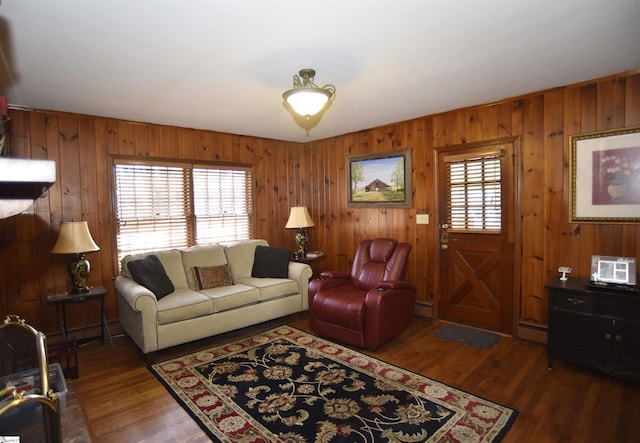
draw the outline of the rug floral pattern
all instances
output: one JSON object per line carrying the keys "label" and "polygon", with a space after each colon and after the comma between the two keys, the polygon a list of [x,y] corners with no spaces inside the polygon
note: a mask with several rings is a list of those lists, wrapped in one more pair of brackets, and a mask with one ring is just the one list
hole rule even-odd
{"label": "rug floral pattern", "polygon": [[290,327],[284,326],[258,335],[150,366],[151,370],[212,438],[226,442],[284,442],[288,443],[315,442],[381,442],[398,443],[421,442],[499,442],[515,419],[518,412],[486,400]]}

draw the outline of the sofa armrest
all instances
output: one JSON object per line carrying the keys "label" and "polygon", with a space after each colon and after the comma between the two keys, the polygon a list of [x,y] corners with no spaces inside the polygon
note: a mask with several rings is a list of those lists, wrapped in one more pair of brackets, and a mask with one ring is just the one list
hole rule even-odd
{"label": "sofa armrest", "polygon": [[311,268],[308,264],[290,261],[289,263],[288,274],[289,278],[297,282],[302,299],[301,301],[302,305],[302,310],[308,310],[308,294],[309,280],[312,278],[313,272]]}
{"label": "sofa armrest", "polygon": [[120,297],[120,299],[126,302],[132,310],[136,311],[151,310],[157,313],[157,300],[154,294],[147,288],[137,283],[137,282],[122,275],[119,275],[115,280],[115,287]]}
{"label": "sofa armrest", "polygon": [[115,286],[118,298],[119,323],[131,338],[145,354],[158,350],[157,312],[158,310],[156,297],[151,291],[133,280],[121,275],[115,278]]}

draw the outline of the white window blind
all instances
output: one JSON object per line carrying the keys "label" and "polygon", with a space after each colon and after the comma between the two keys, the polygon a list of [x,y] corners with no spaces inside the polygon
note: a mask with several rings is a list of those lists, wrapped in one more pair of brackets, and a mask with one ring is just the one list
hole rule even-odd
{"label": "white window blind", "polygon": [[455,155],[449,156],[444,159],[447,166],[448,208],[449,223],[452,230],[467,231],[481,231],[499,233],[501,229],[501,166],[500,151],[491,151],[481,156]]}
{"label": "white window blind", "polygon": [[252,237],[252,188],[251,171],[245,170],[220,168],[218,169],[194,167],[193,171],[194,195],[194,205],[196,240],[197,244],[215,243],[232,239],[243,239]]}
{"label": "white window blind", "polygon": [[118,260],[128,254],[155,250],[186,247],[194,245],[253,238],[253,221],[252,178],[251,169],[246,167],[223,167],[212,165],[201,165],[195,166],[190,163],[168,163],[114,159],[115,202]]}

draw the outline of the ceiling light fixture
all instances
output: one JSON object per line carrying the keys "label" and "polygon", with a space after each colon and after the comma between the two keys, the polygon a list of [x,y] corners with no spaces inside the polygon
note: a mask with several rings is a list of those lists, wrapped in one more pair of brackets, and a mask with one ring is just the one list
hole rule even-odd
{"label": "ceiling light fixture", "polygon": [[283,98],[289,105],[293,111],[307,119],[319,113],[326,107],[327,103],[333,100],[335,96],[335,87],[332,85],[327,85],[321,88],[314,84],[315,70],[311,69],[301,69],[298,75],[294,75],[293,80],[293,88],[283,93]]}

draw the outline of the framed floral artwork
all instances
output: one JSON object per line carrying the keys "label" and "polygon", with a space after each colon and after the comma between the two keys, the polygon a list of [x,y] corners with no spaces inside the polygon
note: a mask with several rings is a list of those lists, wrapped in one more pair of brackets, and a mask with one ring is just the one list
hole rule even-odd
{"label": "framed floral artwork", "polygon": [[640,223],[640,126],[628,128],[596,132],[570,136],[570,186],[571,200],[570,223]]}

